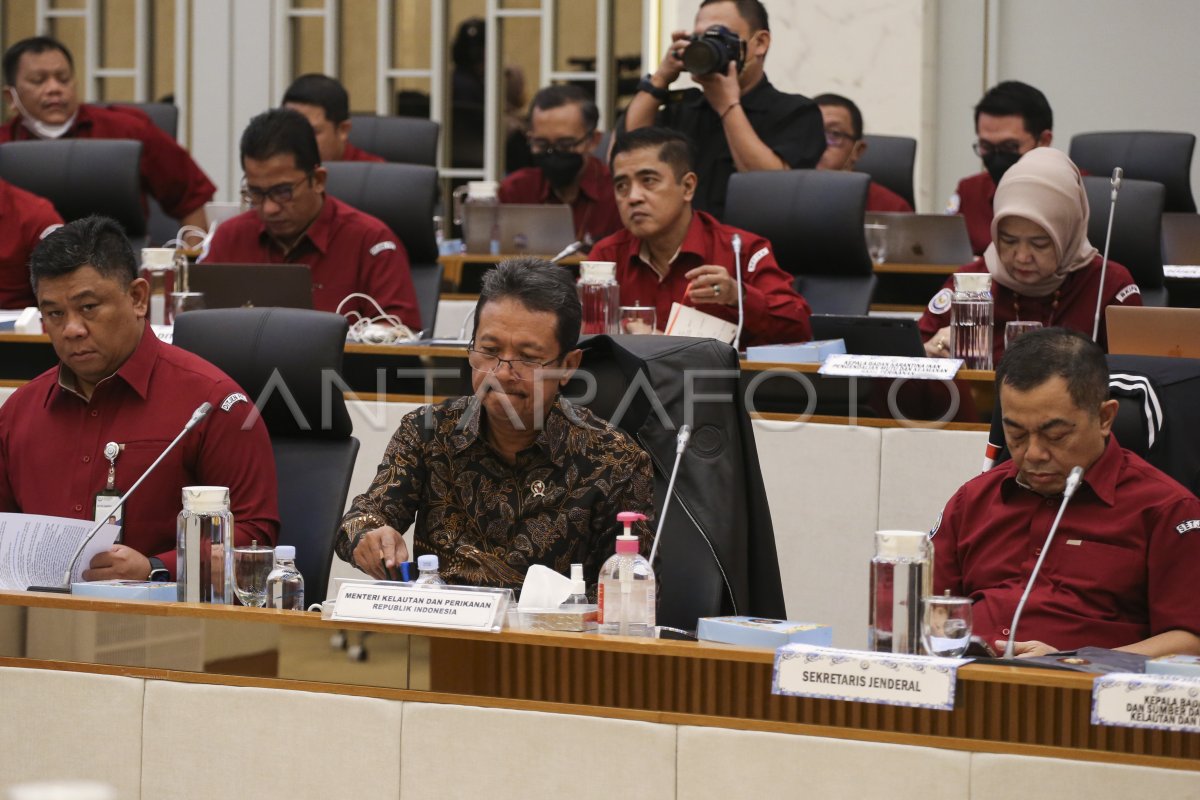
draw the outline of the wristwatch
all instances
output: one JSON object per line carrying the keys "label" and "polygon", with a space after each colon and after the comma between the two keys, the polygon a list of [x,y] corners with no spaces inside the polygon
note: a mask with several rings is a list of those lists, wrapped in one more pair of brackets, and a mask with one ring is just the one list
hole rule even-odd
{"label": "wristwatch", "polygon": [[147,580],[154,582],[168,582],[170,579],[170,575],[163,561],[156,557],[149,557],[150,567],[151,568]]}
{"label": "wristwatch", "polygon": [[644,92],[649,94],[660,102],[666,102],[670,94],[667,89],[657,87],[652,82],[652,74],[647,74],[640,81],[637,88],[639,92]]}

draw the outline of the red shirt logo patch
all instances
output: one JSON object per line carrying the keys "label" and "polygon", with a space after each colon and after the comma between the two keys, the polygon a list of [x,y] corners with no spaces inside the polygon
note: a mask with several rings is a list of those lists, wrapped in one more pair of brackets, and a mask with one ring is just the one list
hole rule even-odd
{"label": "red shirt logo patch", "polygon": [[1191,519],[1193,520],[1188,520],[1176,526],[1177,533],[1182,535],[1192,530],[1200,528],[1200,519]]}

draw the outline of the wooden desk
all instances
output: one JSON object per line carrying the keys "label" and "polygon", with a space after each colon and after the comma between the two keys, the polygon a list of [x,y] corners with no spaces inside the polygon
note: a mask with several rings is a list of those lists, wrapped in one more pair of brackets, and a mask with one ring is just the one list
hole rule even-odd
{"label": "wooden desk", "polygon": [[[490,634],[371,624],[323,622],[317,614],[219,606],[123,602],[47,594],[0,592],[0,606],[58,609],[70,614],[94,612],[176,620],[200,620],[330,634],[337,630],[369,632],[372,637],[406,636],[428,643],[430,683],[425,687],[399,690],[348,682],[290,681],[268,673],[225,667],[223,672],[162,674],[153,664],[141,669],[115,666],[98,671],[144,673],[180,680],[293,688],[346,694],[590,714],[601,716],[911,744],[962,750],[1069,758],[1200,771],[1200,735],[1097,726],[1090,724],[1090,697],[1093,675],[989,665],[968,665],[959,671],[955,711],[946,712],[850,702],[775,696],[770,691],[774,652],[716,644],[513,630]],[[21,655],[0,659],[0,665],[63,668],[62,662],[33,663]]]}

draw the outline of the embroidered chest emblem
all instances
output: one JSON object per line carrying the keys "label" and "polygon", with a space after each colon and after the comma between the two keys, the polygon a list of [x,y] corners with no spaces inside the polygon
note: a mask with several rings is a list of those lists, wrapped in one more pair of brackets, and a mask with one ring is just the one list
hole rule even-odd
{"label": "embroidered chest emblem", "polygon": [[546,487],[545,483],[540,480],[535,480],[530,485],[530,491],[534,497],[545,497]]}

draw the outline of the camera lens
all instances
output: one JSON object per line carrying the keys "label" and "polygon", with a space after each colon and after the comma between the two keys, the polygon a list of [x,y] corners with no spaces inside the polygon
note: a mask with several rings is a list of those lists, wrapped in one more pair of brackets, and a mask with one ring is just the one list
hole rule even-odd
{"label": "camera lens", "polygon": [[719,45],[709,39],[701,38],[693,41],[687,45],[681,56],[684,68],[693,75],[705,75],[710,73],[724,70],[727,62]]}

